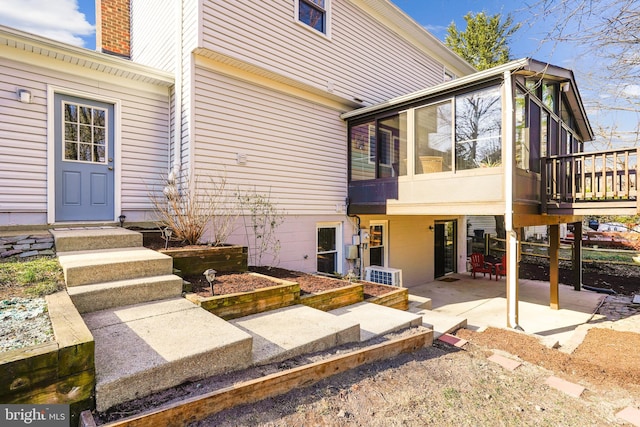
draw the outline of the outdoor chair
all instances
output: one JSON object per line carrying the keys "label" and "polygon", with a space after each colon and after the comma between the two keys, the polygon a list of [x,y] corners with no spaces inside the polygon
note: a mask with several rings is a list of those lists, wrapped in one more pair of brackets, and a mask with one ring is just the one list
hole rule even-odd
{"label": "outdoor chair", "polygon": [[500,263],[495,264],[495,271],[496,281],[497,281],[499,277],[506,277],[506,266],[507,268],[506,259],[506,255],[503,255],[501,259]]}
{"label": "outdoor chair", "polygon": [[492,265],[486,263],[484,259],[484,255],[480,253],[471,253],[471,273],[474,279],[476,278],[476,273],[482,273],[486,278],[486,273],[489,273],[490,279],[491,281],[492,271]]}

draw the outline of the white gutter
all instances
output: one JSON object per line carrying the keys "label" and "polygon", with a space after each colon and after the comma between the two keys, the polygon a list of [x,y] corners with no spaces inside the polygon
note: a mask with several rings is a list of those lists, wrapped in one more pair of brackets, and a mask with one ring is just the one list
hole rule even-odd
{"label": "white gutter", "polygon": [[362,108],[345,113],[340,116],[343,120],[356,116],[359,116],[380,110],[393,107],[420,98],[436,94],[437,93],[460,88],[466,85],[474,84],[490,78],[500,76],[498,75],[528,66],[533,61],[528,58],[523,58],[486,70],[455,79],[444,83],[405,95],[397,97],[381,103],[371,106]]}
{"label": "white gutter", "polygon": [[517,329],[522,329],[518,324],[518,299],[517,262],[518,237],[516,232],[513,227],[513,202],[515,171],[514,140],[515,129],[514,128],[514,116],[513,87],[511,75],[511,71],[505,69],[504,73],[505,107],[505,126],[506,130],[505,135],[506,139],[505,144],[505,223],[507,246],[507,276],[506,280],[507,288],[507,326]]}

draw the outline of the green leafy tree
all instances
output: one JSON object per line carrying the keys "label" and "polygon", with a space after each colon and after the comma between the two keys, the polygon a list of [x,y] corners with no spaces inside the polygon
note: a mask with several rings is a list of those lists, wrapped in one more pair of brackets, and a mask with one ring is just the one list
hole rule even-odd
{"label": "green leafy tree", "polygon": [[453,21],[448,27],[445,42],[453,51],[480,70],[484,70],[508,62],[510,58],[509,38],[519,30],[520,24],[514,24],[511,16],[507,15],[503,22],[501,13],[490,16],[483,11],[476,14],[469,12],[464,17],[467,29],[460,32]]}

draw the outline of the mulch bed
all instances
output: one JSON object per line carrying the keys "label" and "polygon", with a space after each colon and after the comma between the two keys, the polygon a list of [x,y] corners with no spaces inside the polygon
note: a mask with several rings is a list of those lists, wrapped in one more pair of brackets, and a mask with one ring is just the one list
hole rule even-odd
{"label": "mulch bed", "polygon": [[[279,279],[295,282],[300,285],[301,295],[308,294],[313,294],[350,285],[348,281],[278,268],[256,267],[250,267],[250,271]],[[245,273],[219,273],[213,283],[215,296],[241,292],[247,292],[266,287],[275,286],[273,281]],[[183,278],[192,284],[192,291],[203,297],[212,297],[209,284],[203,276],[188,276]],[[356,282],[363,285],[365,298],[384,295],[390,292],[390,287],[368,282]]]}

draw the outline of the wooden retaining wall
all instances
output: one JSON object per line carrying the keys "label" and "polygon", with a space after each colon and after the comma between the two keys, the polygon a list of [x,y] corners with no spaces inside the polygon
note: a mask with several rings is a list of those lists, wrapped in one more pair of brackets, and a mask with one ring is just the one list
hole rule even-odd
{"label": "wooden retaining wall", "polygon": [[249,315],[285,307],[299,303],[300,297],[300,288],[297,283],[276,279],[256,273],[248,273],[266,278],[279,284],[271,287],[261,288],[254,291],[215,296],[211,297],[202,297],[196,294],[187,294],[186,298],[196,304],[215,315],[225,320],[229,320]]}
{"label": "wooden retaining wall", "polygon": [[367,299],[366,302],[374,303],[377,304],[397,309],[406,311],[409,307],[408,302],[408,288],[400,288],[389,293],[378,297],[372,297]]}
{"label": "wooden retaining wall", "polygon": [[363,285],[359,284],[351,284],[343,287],[314,294],[304,295],[300,297],[300,303],[323,311],[328,311],[364,301]]}
{"label": "wooden retaining wall", "polygon": [[71,413],[71,425],[77,425],[79,414],[84,410],[94,408],[95,371],[94,362],[94,340],[92,335],[66,292],[61,291],[46,297],[50,317],[56,341],[0,353],[0,401],[9,404],[44,404],[53,403],[70,405]]}
{"label": "wooden retaining wall", "polygon": [[245,272],[248,268],[248,251],[247,247],[239,246],[220,246],[218,247],[192,248],[172,248],[158,251],[173,258],[173,267],[181,271],[182,275],[202,275],[205,270],[212,268],[219,272]]}

